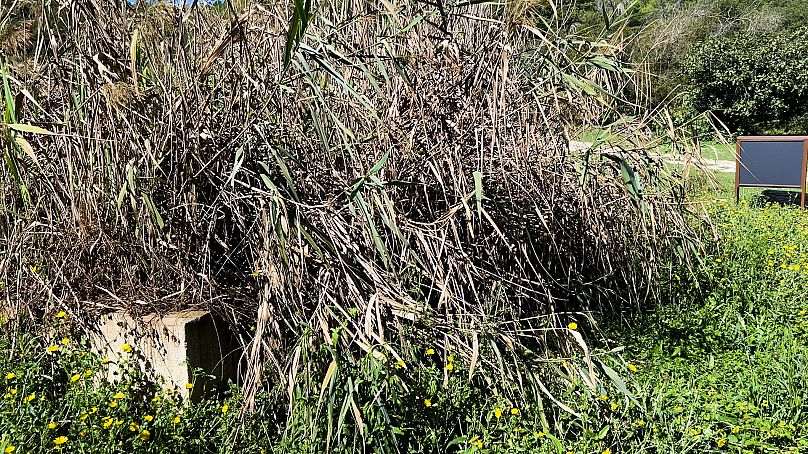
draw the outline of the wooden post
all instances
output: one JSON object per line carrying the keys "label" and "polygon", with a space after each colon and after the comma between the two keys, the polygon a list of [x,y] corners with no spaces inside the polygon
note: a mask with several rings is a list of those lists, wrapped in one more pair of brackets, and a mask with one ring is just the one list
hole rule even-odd
{"label": "wooden post", "polygon": [[801,197],[801,208],[804,210],[806,207],[806,178],[808,178],[808,138],[803,140],[803,157],[802,174]]}

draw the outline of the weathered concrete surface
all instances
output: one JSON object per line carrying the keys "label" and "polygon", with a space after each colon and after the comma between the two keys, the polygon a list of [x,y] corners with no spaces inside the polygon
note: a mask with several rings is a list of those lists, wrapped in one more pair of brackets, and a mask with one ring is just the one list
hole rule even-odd
{"label": "weathered concrete surface", "polygon": [[[112,381],[122,362],[137,362],[142,370],[154,373],[163,379],[165,387],[179,393],[184,397],[196,400],[207,394],[226,387],[228,380],[236,381],[241,352],[237,340],[224,323],[215,319],[210,313],[202,311],[185,311],[162,316],[152,315],[136,321],[124,313],[112,313],[101,318],[98,325],[99,331],[92,343],[96,353],[111,360],[107,378]],[[205,375],[214,377],[193,377],[196,369],[202,369]],[[194,387],[188,390],[188,383],[193,383]],[[124,344],[132,348],[123,349]]]}

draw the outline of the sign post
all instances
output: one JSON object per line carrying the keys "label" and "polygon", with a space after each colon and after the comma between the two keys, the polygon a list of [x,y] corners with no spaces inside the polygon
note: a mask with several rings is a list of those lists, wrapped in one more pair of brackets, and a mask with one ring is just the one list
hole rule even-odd
{"label": "sign post", "polygon": [[800,189],[801,198],[800,203],[803,209],[806,205],[806,181],[808,169],[808,136],[741,136],[737,138],[736,155],[735,196],[738,203],[741,187],[755,187],[788,188]]}

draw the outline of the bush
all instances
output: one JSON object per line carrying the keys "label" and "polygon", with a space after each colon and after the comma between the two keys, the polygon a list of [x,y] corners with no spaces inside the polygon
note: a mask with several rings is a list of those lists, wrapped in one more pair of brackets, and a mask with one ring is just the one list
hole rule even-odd
{"label": "bush", "polygon": [[685,67],[691,92],[691,108],[697,112],[711,111],[734,132],[751,134],[788,133],[805,133],[808,128],[805,118],[808,113],[808,28],[786,35],[743,35],[710,40],[691,55]]}

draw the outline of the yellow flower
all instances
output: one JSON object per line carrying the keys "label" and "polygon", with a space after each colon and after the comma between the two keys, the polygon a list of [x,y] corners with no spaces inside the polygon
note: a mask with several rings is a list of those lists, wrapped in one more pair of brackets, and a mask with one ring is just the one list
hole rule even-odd
{"label": "yellow flower", "polygon": [[55,429],[57,427],[57,423],[55,422],[51,422],[47,425],[48,429]]}
{"label": "yellow flower", "polygon": [[616,409],[620,406],[616,403],[615,402],[611,403],[611,410],[613,411],[618,410]]}
{"label": "yellow flower", "polygon": [[728,439],[722,438],[717,441],[717,446],[720,448],[724,447],[726,444]]}
{"label": "yellow flower", "polygon": [[631,372],[637,372],[638,370],[637,366],[636,366],[632,364],[628,364],[627,367]]}
{"label": "yellow flower", "polygon": [[518,415],[520,412],[518,408],[511,408],[510,413],[513,415]]}
{"label": "yellow flower", "polygon": [[454,369],[454,365],[451,363],[450,363],[446,365],[445,369],[448,371],[452,371]]}
{"label": "yellow flower", "polygon": [[536,432],[534,434],[536,438],[541,438],[545,436],[544,432],[540,431]]}
{"label": "yellow flower", "polygon": [[115,401],[112,401],[107,405],[111,408],[116,408],[118,405],[119,404]]}
{"label": "yellow flower", "polygon": [[451,363],[454,362],[455,359],[453,355],[451,355],[447,357],[447,362]]}
{"label": "yellow flower", "polygon": [[502,410],[498,408],[497,407],[494,411],[494,415],[496,418],[500,418],[502,414]]}
{"label": "yellow flower", "polygon": [[181,420],[180,417],[176,416],[178,417],[174,417],[171,421],[173,424],[177,424],[180,423]]}
{"label": "yellow flower", "polygon": [[478,449],[481,449],[483,446],[483,442],[481,440],[477,440],[475,444]]}
{"label": "yellow flower", "polygon": [[10,372],[6,374],[5,379],[8,380],[14,379],[16,376],[16,374],[14,372]]}
{"label": "yellow flower", "polygon": [[732,433],[735,434],[739,433],[740,429],[740,428],[736,426],[737,427],[733,427],[731,430]]}
{"label": "yellow flower", "polygon": [[81,375],[79,374],[75,374],[70,377],[70,381],[73,382],[74,382],[78,381],[81,377]]}
{"label": "yellow flower", "polygon": [[193,383],[187,383],[185,386],[185,388],[190,390],[191,389],[195,386],[194,385]]}
{"label": "yellow flower", "polygon": [[80,415],[80,420],[82,421],[86,420],[89,416],[89,414],[88,413],[84,413]]}
{"label": "yellow flower", "polygon": [[89,369],[84,372],[85,376],[89,377],[93,375],[94,373],[94,371]]}
{"label": "yellow flower", "polygon": [[131,422],[129,426],[129,430],[135,432],[133,431],[137,431],[139,428],[139,424],[138,424],[135,422]]}
{"label": "yellow flower", "polygon": [[568,328],[571,330],[577,330],[578,326],[577,323],[573,322],[572,322],[568,324]]}
{"label": "yellow flower", "polygon": [[17,391],[17,388],[11,388],[9,391],[10,395],[16,395]]}
{"label": "yellow flower", "polygon": [[150,433],[149,431],[144,429],[140,432],[139,436],[142,441],[147,441],[150,437]]}
{"label": "yellow flower", "polygon": [[151,422],[153,420],[153,416],[149,415],[146,415],[144,418],[145,421],[147,422]]}
{"label": "yellow flower", "polygon": [[647,423],[644,420],[640,419],[635,423],[639,426],[643,426]]}
{"label": "yellow flower", "polygon": [[608,395],[604,395],[606,394],[600,396],[601,400],[606,401],[609,399]]}
{"label": "yellow flower", "polygon": [[132,350],[132,348],[130,344],[126,343],[120,347],[123,352],[130,353]]}
{"label": "yellow flower", "polygon": [[98,411],[98,407],[92,407],[89,413],[90,415],[94,414]]}
{"label": "yellow flower", "polygon": [[60,436],[53,440],[54,443],[58,446],[62,445],[66,443],[67,443],[68,439],[66,436]]}
{"label": "yellow flower", "polygon": [[61,341],[62,345],[68,345],[70,343],[70,339],[66,338],[63,338]]}
{"label": "yellow flower", "polygon": [[111,418],[107,417],[106,418],[103,423],[103,427],[106,429],[107,429],[113,424],[113,420]]}
{"label": "yellow flower", "polygon": [[602,451],[602,454],[612,454],[612,451],[610,449],[606,449]]}
{"label": "yellow flower", "polygon": [[33,393],[24,398],[25,403],[26,402],[30,402],[33,401],[36,397],[37,396]]}
{"label": "yellow flower", "polygon": [[59,346],[55,345],[52,345],[47,347],[47,352],[51,353],[55,352],[59,350]]}
{"label": "yellow flower", "polygon": [[695,436],[696,435],[700,434],[700,430],[693,428],[692,427],[689,431],[690,434]]}
{"label": "yellow flower", "polygon": [[804,315],[806,314],[806,310],[802,309],[804,310],[800,310],[799,313],[799,315]]}
{"label": "yellow flower", "polygon": [[426,354],[429,355],[434,355],[435,353],[434,349],[430,348],[426,350]]}
{"label": "yellow flower", "polygon": [[221,410],[223,414],[226,414],[229,410],[229,406],[225,404],[225,405],[222,406]]}
{"label": "yellow flower", "polygon": [[432,405],[432,403],[430,399],[424,399],[424,403],[425,407],[431,407]]}
{"label": "yellow flower", "polygon": [[127,396],[121,392],[119,392],[114,395],[113,396],[114,399],[123,399]]}
{"label": "yellow flower", "polygon": [[402,368],[406,366],[405,362],[402,360],[398,360],[396,364],[396,366]]}
{"label": "yellow flower", "polygon": [[16,448],[14,445],[9,445],[4,449],[4,453],[9,454],[15,452]]}

